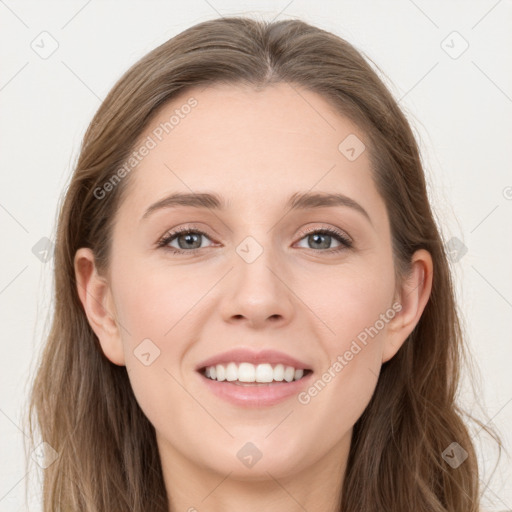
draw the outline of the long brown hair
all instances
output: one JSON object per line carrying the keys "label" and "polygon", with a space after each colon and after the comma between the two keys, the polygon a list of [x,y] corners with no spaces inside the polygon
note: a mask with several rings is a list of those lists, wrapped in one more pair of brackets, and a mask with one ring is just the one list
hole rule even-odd
{"label": "long brown hair", "polygon": [[[451,274],[441,235],[430,207],[418,146],[405,116],[365,56],[340,37],[295,19],[273,23],[240,17],[229,17],[200,23],[175,36],[143,57],[122,76],[103,102],[85,134],[77,164],[60,208],[55,245],[55,301],[53,320],[33,385],[29,411],[30,431],[34,446],[42,439],[56,451],[59,457],[44,470],[43,490],[44,511],[125,512],[168,512],[169,502],[164,485],[154,429],[138,405],[124,367],[113,364],[104,355],[78,298],[73,257],[80,246],[93,249],[101,272],[108,268],[112,224],[129,178],[122,180],[100,201],[95,193],[124,163],[151,118],[163,104],[192,87],[217,83],[240,84],[261,88],[279,82],[318,93],[363,130],[368,137],[373,176],[389,215],[397,277],[405,276],[413,251],[424,247],[432,256],[434,269],[432,293],[419,323],[394,357],[383,364],[376,389],[366,409],[355,425],[339,507],[344,512],[410,511],[421,512],[475,512],[480,510],[479,471],[474,447],[464,416],[473,420],[489,432],[488,427],[460,409],[456,401],[463,360],[468,357],[456,306]],[[455,442],[467,452],[467,459],[454,469],[442,454]],[[41,431],[36,443],[34,426]]]}

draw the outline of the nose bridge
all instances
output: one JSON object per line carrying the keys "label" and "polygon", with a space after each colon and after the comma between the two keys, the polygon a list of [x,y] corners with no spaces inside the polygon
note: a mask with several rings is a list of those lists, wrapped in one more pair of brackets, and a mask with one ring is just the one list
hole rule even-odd
{"label": "nose bridge", "polygon": [[266,229],[263,228],[256,232],[252,229],[252,234],[245,236],[238,244],[235,249],[237,257],[234,261],[237,279],[241,285],[249,285],[254,291],[270,293],[274,296],[278,293],[282,285],[277,276],[281,264],[277,255],[279,249],[273,247],[272,232],[268,233]]}
{"label": "nose bridge", "polygon": [[251,234],[246,235],[235,247],[235,254],[233,254],[233,267],[228,291],[224,296],[224,303],[222,310],[225,320],[235,317],[243,316],[255,325],[269,319],[277,318],[289,321],[293,313],[293,302],[292,295],[285,283],[287,273],[284,269],[283,263],[278,256],[279,248],[273,248],[272,233],[265,225],[261,225],[261,230],[251,229]]}

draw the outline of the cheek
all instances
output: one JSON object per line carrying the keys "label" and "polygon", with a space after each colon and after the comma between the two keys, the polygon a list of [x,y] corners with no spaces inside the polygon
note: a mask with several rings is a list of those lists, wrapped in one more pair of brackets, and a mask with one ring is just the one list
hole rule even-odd
{"label": "cheek", "polygon": [[111,278],[116,284],[114,291],[116,307],[119,321],[126,329],[122,329],[123,341],[132,349],[145,338],[153,339],[159,346],[174,334],[174,326],[191,310],[201,291],[198,286],[193,286],[190,280],[193,276],[188,272],[184,272],[177,269],[162,268],[149,262],[142,264],[140,260],[131,264],[126,260],[116,267],[116,273]]}
{"label": "cheek", "polygon": [[113,268],[112,277],[115,303],[125,358],[125,363],[134,391],[141,406],[151,403],[158,394],[163,394],[177,361],[181,359],[186,349],[186,336],[178,336],[188,319],[187,314],[197,300],[194,292],[186,292],[187,288],[184,273],[155,268],[148,263],[143,264],[124,259],[118,258]]}
{"label": "cheek", "polygon": [[318,276],[304,292],[304,296],[308,296],[308,303],[314,304],[313,309],[329,328],[329,333],[322,338],[327,344],[326,349],[331,356],[338,355],[348,349],[351,341],[359,335],[364,339],[364,333],[378,322],[379,340],[385,332],[385,327],[380,320],[382,315],[389,311],[392,305],[395,284],[394,277],[394,270],[391,261],[376,258],[361,265],[354,265],[332,270],[325,276]]}
{"label": "cheek", "polygon": [[119,321],[127,328],[122,330],[122,339],[126,367],[134,394],[141,409],[152,424],[168,432],[184,432],[180,415],[170,414],[170,403],[181,410],[190,400],[180,383],[184,382],[180,364],[189,348],[190,338],[194,336],[194,322],[193,307],[201,294],[199,289],[190,290],[184,277],[177,277],[179,272],[150,270],[147,266],[137,272],[134,265],[129,279],[118,279],[117,297]]}
{"label": "cheek", "polygon": [[394,272],[391,261],[376,260],[371,264],[334,273],[325,282],[323,293],[319,292],[318,286],[312,286],[307,296],[311,298],[316,313],[329,328],[320,341],[327,358],[314,384],[298,401],[305,405],[315,402],[317,407],[341,412],[332,416],[331,421],[339,427],[353,424],[363,412],[375,389],[382,360],[382,352],[386,338],[388,324],[394,317],[396,313],[393,308]]}

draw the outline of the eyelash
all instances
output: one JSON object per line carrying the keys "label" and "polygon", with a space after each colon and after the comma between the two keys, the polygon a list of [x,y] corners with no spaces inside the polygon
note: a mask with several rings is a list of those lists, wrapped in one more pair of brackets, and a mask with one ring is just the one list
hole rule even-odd
{"label": "eyelash", "polygon": [[[198,248],[186,250],[170,247],[168,244],[176,238],[181,235],[194,233],[210,238],[209,235],[200,229],[186,227],[184,228],[179,228],[165,235],[157,244],[157,248],[163,248],[174,254],[196,253],[198,251],[203,248]],[[307,236],[313,234],[323,234],[333,236],[341,245],[338,247],[324,250],[310,249],[316,252],[333,253],[337,253],[343,250],[349,249],[353,247],[353,242],[348,237],[338,230],[331,228],[321,228],[317,229],[314,229],[301,233],[300,241]]]}

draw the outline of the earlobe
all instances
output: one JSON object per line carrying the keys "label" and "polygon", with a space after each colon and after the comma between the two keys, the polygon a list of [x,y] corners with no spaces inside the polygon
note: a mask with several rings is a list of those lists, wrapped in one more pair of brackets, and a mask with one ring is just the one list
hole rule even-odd
{"label": "earlobe", "polygon": [[115,316],[115,310],[110,290],[105,278],[99,275],[96,268],[94,254],[90,248],[79,248],[75,255],[74,264],[78,295],[85,311],[89,323],[98,338],[103,351],[107,358],[115,364],[123,366],[125,362],[121,336]]}
{"label": "earlobe", "polygon": [[382,356],[383,363],[392,358],[404,343],[419,321],[426,305],[429,299],[432,287],[433,271],[433,265],[432,258],[429,252],[422,248],[414,253],[411,262],[411,270],[409,275],[405,278],[400,287],[400,291],[398,300],[401,305],[401,309],[388,325],[388,329]]}

